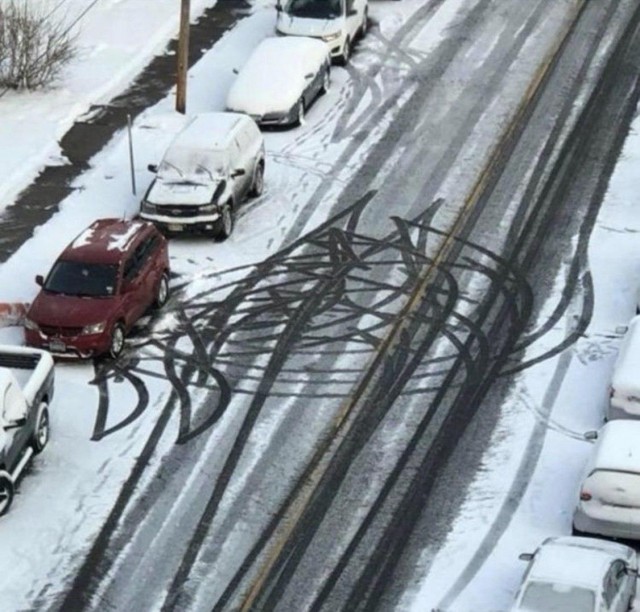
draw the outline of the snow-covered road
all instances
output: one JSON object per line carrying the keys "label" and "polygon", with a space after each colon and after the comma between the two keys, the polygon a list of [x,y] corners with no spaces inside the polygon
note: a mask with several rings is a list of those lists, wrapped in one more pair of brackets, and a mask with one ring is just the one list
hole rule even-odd
{"label": "snow-covered road", "polygon": [[[334,69],[331,90],[311,109],[305,125],[293,131],[267,133],[266,195],[240,209],[234,236],[222,245],[188,239],[171,241],[173,299],[164,313],[137,333],[120,361],[58,366],[52,443],[23,481],[12,512],[0,525],[1,609],[211,610],[253,605],[259,609],[349,609],[376,604],[390,608],[504,609],[520,579],[516,553],[567,527],[552,520],[558,511],[546,484],[545,461],[563,457],[563,479],[571,484],[586,449],[578,426],[548,416],[560,401],[551,361],[492,387],[498,366],[513,369],[582,332],[589,292],[575,289],[584,272],[583,249],[637,91],[621,76],[599,89],[620,87],[618,103],[597,99],[613,119],[608,140],[598,132],[590,142],[583,112],[635,8],[632,0],[585,5],[580,0],[488,3],[481,0],[371,2],[373,27],[347,69]],[[29,301],[36,285],[17,281],[45,271],[62,246],[97,216],[136,214],[139,199],[129,193],[126,138],[121,132],[78,179],[57,213],[0,268],[5,300]],[[257,41],[273,32],[274,12],[267,1],[216,44],[190,72],[190,112],[222,109],[234,71]],[[141,115],[134,125],[137,183],[142,190],[150,182],[145,165],[156,162],[184,119],[173,113],[171,95]],[[515,508],[508,505],[511,482],[545,492],[541,525],[506,530]],[[577,163],[575,139],[594,152],[579,191],[552,187],[559,165]],[[525,483],[516,469],[538,427],[560,436],[564,444],[532,463]],[[500,401],[515,387],[502,422],[485,404]],[[590,378],[593,391],[606,387],[606,367]],[[578,211],[573,220],[561,217],[561,195]],[[525,351],[513,352],[522,333],[537,340]],[[20,330],[3,330],[5,340],[21,342]],[[594,402],[585,426],[597,424],[598,407]],[[474,481],[480,460],[491,477]],[[543,416],[533,420],[530,407],[542,403]],[[472,421],[465,438],[456,418]],[[583,374],[562,364],[563,376]],[[454,450],[453,468],[443,460]]]}

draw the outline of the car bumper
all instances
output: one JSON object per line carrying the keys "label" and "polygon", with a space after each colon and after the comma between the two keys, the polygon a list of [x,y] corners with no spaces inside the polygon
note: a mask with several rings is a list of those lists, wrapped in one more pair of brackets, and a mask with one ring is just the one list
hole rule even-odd
{"label": "car bumper", "polygon": [[215,229],[217,221],[220,219],[220,215],[216,213],[207,216],[189,217],[173,217],[162,215],[144,213],[140,213],[139,218],[152,222],[160,229],[168,233],[211,233]]}
{"label": "car bumper", "polygon": [[78,358],[82,359],[89,358],[106,353],[109,349],[111,341],[109,335],[105,333],[88,335],[56,337],[58,336],[48,336],[39,331],[33,330],[25,330],[25,339],[28,346],[48,350],[54,357],[61,358]]}
{"label": "car bumper", "polygon": [[591,516],[578,507],[574,513],[573,524],[576,529],[582,532],[617,538],[640,540],[640,511],[638,511],[638,522],[610,520]]}

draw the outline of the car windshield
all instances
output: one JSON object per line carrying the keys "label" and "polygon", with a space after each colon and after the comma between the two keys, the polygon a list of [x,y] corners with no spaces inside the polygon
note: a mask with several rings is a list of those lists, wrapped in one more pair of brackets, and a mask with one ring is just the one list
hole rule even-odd
{"label": "car windshield", "polygon": [[85,263],[61,260],[56,263],[47,278],[43,288],[47,291],[53,293],[84,297],[106,297],[114,295],[116,287],[118,269],[116,265],[105,264]]}
{"label": "car windshield", "polygon": [[285,12],[293,16],[324,19],[328,19],[337,17],[341,15],[341,0],[289,0],[285,8]]}
{"label": "car windshield", "polygon": [[563,612],[567,610],[574,612],[592,612],[595,608],[595,593],[591,590],[578,586],[540,582],[532,582],[526,589],[520,605],[519,610],[530,612]]}

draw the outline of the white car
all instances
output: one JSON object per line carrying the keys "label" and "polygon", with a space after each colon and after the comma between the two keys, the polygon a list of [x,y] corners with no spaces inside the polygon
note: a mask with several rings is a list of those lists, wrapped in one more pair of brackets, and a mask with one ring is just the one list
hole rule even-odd
{"label": "white car", "polygon": [[225,239],[232,233],[235,211],[244,199],[261,195],[264,183],[265,157],[264,141],[261,133],[254,121],[242,114],[214,112],[200,114],[190,119],[185,127],[175,138],[166,151],[159,165],[149,165],[149,170],[157,174],[141,202],[140,217],[153,223],[167,233],[196,233],[214,236],[221,240]]}
{"label": "white car", "polygon": [[640,381],[638,375],[640,367],[640,316],[636,316],[631,321],[621,343],[612,375],[610,387],[610,399],[607,414],[607,419],[640,419]]}
{"label": "white car", "polygon": [[249,114],[259,125],[269,125],[282,126],[299,125],[303,122],[305,113],[317,97],[328,90],[330,82],[330,60],[327,46],[322,41],[305,37],[288,37],[286,38],[267,38],[258,45],[240,72],[229,92],[226,106],[229,111]]}
{"label": "white car", "polygon": [[355,41],[366,34],[368,22],[368,0],[288,0],[282,1],[278,0],[277,5],[278,16],[276,26],[277,35],[307,36],[322,39],[329,47],[332,58],[344,65],[348,62]]}
{"label": "white car", "polygon": [[520,559],[530,561],[517,594],[511,612],[625,612],[630,609],[635,595],[638,569],[636,552],[628,546],[598,539],[567,536],[547,539],[533,554],[522,554]]}
{"label": "white car", "polygon": [[607,422],[597,434],[587,435],[587,437],[597,437],[597,441],[585,469],[573,518],[573,525],[576,533],[590,533],[619,538],[640,539],[640,421],[619,419]]}

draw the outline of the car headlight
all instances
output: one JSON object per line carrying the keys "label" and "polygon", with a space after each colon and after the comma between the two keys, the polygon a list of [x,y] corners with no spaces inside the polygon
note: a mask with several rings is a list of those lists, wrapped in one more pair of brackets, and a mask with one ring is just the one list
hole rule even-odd
{"label": "car headlight", "polygon": [[206,213],[217,212],[218,210],[218,205],[216,204],[210,204],[199,207],[199,211],[202,213]]}
{"label": "car headlight", "polygon": [[152,213],[152,214],[157,212],[157,207],[154,205],[144,200],[143,200],[141,204],[141,211],[144,212],[148,213]]}
{"label": "car headlight", "polygon": [[24,322],[24,327],[29,330],[36,331],[40,330],[38,324],[34,321],[30,319],[25,317]]}
{"label": "car headlight", "polygon": [[340,37],[341,33],[340,31],[334,33],[321,36],[321,38],[325,43],[331,42],[336,40]]}
{"label": "car headlight", "polygon": [[104,321],[102,322],[86,326],[83,329],[81,334],[86,335],[98,334],[103,332],[106,326],[106,322]]}

